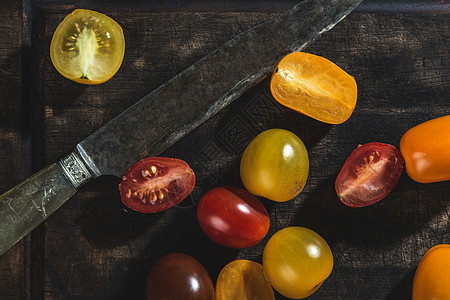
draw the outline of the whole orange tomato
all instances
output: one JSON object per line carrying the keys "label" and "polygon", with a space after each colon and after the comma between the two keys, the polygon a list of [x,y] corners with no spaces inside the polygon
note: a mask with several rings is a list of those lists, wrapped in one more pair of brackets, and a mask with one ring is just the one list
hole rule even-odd
{"label": "whole orange tomato", "polygon": [[414,180],[421,183],[426,183],[450,180],[450,114],[449,115],[433,119],[418,125],[408,130],[401,139],[400,144],[400,151],[405,161],[405,168],[409,176]]}
{"label": "whole orange tomato", "polygon": [[450,244],[440,244],[429,249],[420,262],[415,274],[412,293],[412,300],[437,300],[450,299]]}

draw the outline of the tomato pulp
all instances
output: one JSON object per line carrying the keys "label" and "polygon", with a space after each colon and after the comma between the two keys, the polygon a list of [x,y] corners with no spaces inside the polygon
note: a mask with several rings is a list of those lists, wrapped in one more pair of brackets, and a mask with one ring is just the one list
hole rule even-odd
{"label": "tomato pulp", "polygon": [[122,201],[128,207],[139,212],[148,213],[153,213],[165,210],[177,204],[187,197],[193,191],[195,184],[195,175],[193,171],[186,162],[175,158],[155,157],[151,157],[142,160],[132,166],[123,177],[122,181],[119,186]]}
{"label": "tomato pulp", "polygon": [[405,160],[405,167],[408,175],[414,180],[421,183],[427,183],[450,180],[450,114],[449,115],[433,119],[413,127],[404,134],[400,142],[400,150]]}
{"label": "tomato pulp", "polygon": [[345,204],[351,207],[361,207],[373,204],[384,198],[395,186],[402,172],[404,164],[403,158],[398,150],[394,146],[387,144],[374,142],[358,146],[350,155],[338,175],[335,184],[336,193],[341,201]]}
{"label": "tomato pulp", "polygon": [[197,210],[197,216],[200,226],[206,235],[212,240],[220,245],[231,248],[246,248],[254,246],[262,240],[269,230],[270,220],[267,211],[258,198],[251,194],[245,190],[234,187],[218,187],[207,192],[200,201]]}
{"label": "tomato pulp", "polygon": [[77,9],[67,16],[58,26],[52,38],[50,49],[50,58],[57,71],[65,77],[79,83],[86,84],[97,84],[102,83],[108,80],[117,72],[121,65],[124,56],[125,46],[125,41],[122,29],[119,24],[109,17],[105,15],[91,10],[81,9]]}
{"label": "tomato pulp", "polygon": [[271,78],[270,87],[273,97],[282,105],[325,123],[336,124],[342,123],[350,117],[356,105],[357,99],[357,85],[355,79],[333,63],[325,58],[312,54],[300,52],[294,52],[286,56],[280,61]]}

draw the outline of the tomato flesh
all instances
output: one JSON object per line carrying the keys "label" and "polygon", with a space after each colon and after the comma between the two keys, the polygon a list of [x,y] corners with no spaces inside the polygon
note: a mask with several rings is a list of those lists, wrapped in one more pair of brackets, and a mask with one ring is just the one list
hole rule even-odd
{"label": "tomato flesh", "polygon": [[340,124],[347,120],[351,115],[356,105],[357,99],[357,85],[355,79],[333,63],[325,58],[312,54],[300,52],[294,52],[284,57],[279,63],[272,76],[270,86],[271,92],[276,101],[285,106],[320,121],[331,124]]}
{"label": "tomato flesh", "polygon": [[307,228],[302,227],[292,226],[280,230],[271,237],[265,247],[263,253],[263,264],[264,270],[268,278],[274,289],[284,296],[294,299],[302,299],[308,297],[320,288],[324,281],[328,278],[332,271],[333,265],[333,256],[330,248],[324,239],[317,233]]}
{"label": "tomato flesh", "polygon": [[261,264],[247,260],[235,260],[226,265],[221,271],[217,279],[216,288],[216,300],[228,300],[232,299],[247,300],[275,300],[273,289],[264,272],[263,266]]}
{"label": "tomato flesh", "polygon": [[231,248],[246,248],[254,246],[262,240],[269,230],[270,222],[269,216],[265,208],[260,201],[256,197],[245,190],[234,187],[218,187],[207,192],[200,201],[197,210],[197,216],[200,226],[206,235],[212,240],[220,245]]}
{"label": "tomato flesh", "polygon": [[130,208],[139,212],[148,213],[153,213],[165,210],[177,204],[187,197],[193,191],[195,184],[195,175],[193,171],[186,162],[175,158],[155,157],[151,157],[142,160],[132,166],[123,177],[119,187],[123,203]]}
{"label": "tomato flesh", "polygon": [[427,121],[412,128],[404,134],[400,142],[400,150],[405,160],[405,167],[409,176],[414,180],[421,183],[429,183],[450,180],[450,115],[448,115]]}
{"label": "tomato flesh", "polygon": [[412,296],[412,300],[441,300],[450,299],[450,244],[441,244],[435,246],[428,250],[426,254],[423,257],[416,271],[413,283]]}
{"label": "tomato flesh", "polygon": [[351,207],[361,207],[373,204],[384,198],[395,186],[402,172],[404,164],[404,160],[400,153],[394,146],[387,144],[374,142],[358,146],[350,155],[341,170],[336,180],[335,185],[336,192],[340,200],[345,204]]}
{"label": "tomato flesh", "polygon": [[58,26],[53,36],[50,47],[50,54],[51,60],[56,69],[65,77],[79,83],[88,84],[97,84],[102,83],[108,80],[117,72],[121,65],[124,56],[125,42],[122,28],[111,18],[103,14],[94,11],[82,9],[77,9],[67,16]]}

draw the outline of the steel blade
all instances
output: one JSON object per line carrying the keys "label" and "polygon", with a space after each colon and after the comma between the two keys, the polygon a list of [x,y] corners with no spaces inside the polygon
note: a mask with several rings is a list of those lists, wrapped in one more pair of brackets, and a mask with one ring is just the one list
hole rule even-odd
{"label": "steel blade", "polygon": [[133,164],[143,158],[158,155],[237,98],[268,75],[284,55],[294,51],[301,51],[325,32],[329,30],[360,4],[363,0],[305,0],[289,10],[264,23],[237,36],[145,97],[77,145],[76,149],[94,174],[98,176],[104,174],[120,176]]}

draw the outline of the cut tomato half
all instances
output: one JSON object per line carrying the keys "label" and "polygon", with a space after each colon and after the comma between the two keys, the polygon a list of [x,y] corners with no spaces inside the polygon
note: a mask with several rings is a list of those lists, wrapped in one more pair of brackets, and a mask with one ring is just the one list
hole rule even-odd
{"label": "cut tomato half", "polygon": [[404,160],[399,151],[393,145],[374,142],[358,146],[350,155],[345,163],[336,179],[335,186],[336,192],[340,200],[345,204],[352,207],[361,207],[373,204],[384,198],[395,186],[403,170],[404,164]]}
{"label": "cut tomato half", "polygon": [[65,77],[79,83],[88,84],[97,84],[102,83],[110,79],[119,70],[124,56],[125,46],[125,41],[122,29],[120,25],[108,16],[94,11],[83,9],[77,9],[67,16],[58,26],[53,36],[50,47],[50,54],[51,60],[57,71]]}
{"label": "cut tomato half", "polygon": [[142,160],[132,166],[123,177],[119,187],[123,203],[128,207],[136,211],[146,213],[153,213],[165,210],[177,204],[187,197],[192,192],[195,185],[195,174],[188,164],[182,160],[173,158],[157,157],[151,157]]}

